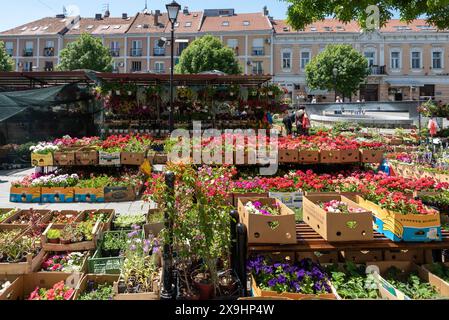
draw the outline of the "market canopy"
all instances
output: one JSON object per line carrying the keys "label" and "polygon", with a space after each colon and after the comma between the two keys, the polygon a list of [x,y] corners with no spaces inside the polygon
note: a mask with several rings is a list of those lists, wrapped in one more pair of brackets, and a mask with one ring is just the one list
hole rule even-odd
{"label": "market canopy", "polygon": [[25,110],[30,107],[44,108],[93,99],[92,96],[84,89],[80,88],[76,85],[72,84],[73,85],[64,85],[38,89],[7,92],[0,92],[0,121],[3,121]]}

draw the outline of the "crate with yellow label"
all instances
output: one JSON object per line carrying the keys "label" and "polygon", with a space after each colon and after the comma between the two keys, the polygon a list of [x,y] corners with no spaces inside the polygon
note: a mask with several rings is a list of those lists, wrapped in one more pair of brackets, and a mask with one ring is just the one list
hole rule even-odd
{"label": "crate with yellow label", "polygon": [[41,200],[41,188],[39,187],[17,187],[11,186],[10,191],[10,200],[11,202],[20,203],[39,203]]}
{"label": "crate with yellow label", "polygon": [[32,153],[31,156],[31,163],[33,167],[38,167],[53,166],[54,161],[53,160],[53,155],[52,153],[42,154],[36,153]]}
{"label": "crate with yellow label", "polygon": [[441,222],[439,213],[426,215],[422,214],[403,214],[384,209],[378,205],[359,196],[357,196],[357,203],[361,206],[369,210],[373,213],[373,217],[374,229],[389,239],[396,242],[404,241],[407,242],[423,242],[440,241],[442,240],[441,231]]}

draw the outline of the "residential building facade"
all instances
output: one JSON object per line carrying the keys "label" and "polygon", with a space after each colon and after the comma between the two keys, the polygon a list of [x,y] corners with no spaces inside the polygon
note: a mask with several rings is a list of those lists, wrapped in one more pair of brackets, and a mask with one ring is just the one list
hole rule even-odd
{"label": "residential building facade", "polygon": [[[298,103],[309,100],[314,96],[318,102],[333,102],[334,92],[312,90],[306,85],[305,69],[308,63],[328,45],[338,43],[349,44],[362,53],[367,59],[371,74],[355,96],[346,98],[354,100],[386,101],[416,100],[422,97],[433,97],[437,101],[449,102],[449,30],[439,31],[426,24],[424,20],[417,20],[408,25],[396,20],[389,21],[386,26],[374,32],[364,33],[355,22],[346,24],[330,19],[315,23],[299,31],[293,30],[284,20],[272,20],[267,9],[257,13],[236,13],[234,9],[211,9],[192,13],[186,8],[180,12],[175,28],[176,37],[174,48],[176,63],[184,49],[195,39],[207,34],[214,35],[234,50],[245,74],[272,74],[274,81],[282,85],[288,92],[293,102]],[[60,51],[84,32],[100,38],[105,46],[109,48],[112,56],[114,72],[143,72],[170,73],[170,35],[171,27],[166,14],[157,10],[140,12],[133,16],[111,17],[109,12],[90,18],[57,16],[38,20],[0,33],[0,41],[5,42],[6,51],[15,59],[16,71],[54,71],[58,63]]]}

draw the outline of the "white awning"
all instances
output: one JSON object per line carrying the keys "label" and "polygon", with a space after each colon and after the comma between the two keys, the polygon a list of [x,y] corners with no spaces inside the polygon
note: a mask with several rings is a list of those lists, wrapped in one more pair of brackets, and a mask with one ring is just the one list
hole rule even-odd
{"label": "white awning", "polygon": [[175,42],[178,43],[188,43],[189,41],[189,39],[176,39]]}
{"label": "white awning", "polygon": [[396,79],[394,80],[387,80],[386,82],[392,86],[409,86],[418,87],[422,87],[426,84],[425,83],[418,80],[404,79]]}

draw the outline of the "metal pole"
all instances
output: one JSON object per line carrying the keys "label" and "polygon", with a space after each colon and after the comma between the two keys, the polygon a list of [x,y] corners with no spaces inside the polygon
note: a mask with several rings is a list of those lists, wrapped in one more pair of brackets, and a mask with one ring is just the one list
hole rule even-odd
{"label": "metal pole", "polygon": [[170,81],[170,103],[169,124],[169,129],[171,133],[174,129],[174,120],[173,105],[174,95],[173,91],[174,71],[174,24],[172,21],[171,28],[171,60]]}
{"label": "metal pole", "polygon": [[[163,285],[160,296],[162,300],[170,300],[174,298],[174,294],[173,267],[173,255],[172,251],[173,237],[173,212],[171,212],[173,209],[174,203],[170,204],[172,205],[167,205],[164,215],[165,224],[165,228],[168,233],[168,242],[164,243],[163,250],[163,266],[162,275]],[[165,182],[167,187],[168,201],[174,202],[175,186],[175,176],[173,172],[167,172],[165,175]]]}
{"label": "metal pole", "polygon": [[237,256],[238,258],[237,251],[237,231],[236,227],[238,222],[238,213],[236,210],[232,210],[230,213],[231,218],[230,227],[231,251],[231,254],[230,259],[231,267],[237,274]]}
{"label": "metal pole", "polygon": [[236,263],[237,268],[236,272],[243,286],[243,291],[242,296],[249,296],[247,291],[248,287],[247,278],[247,271],[246,267],[247,263],[247,230],[245,225],[239,222],[236,227],[237,235],[237,254],[238,260]]}

